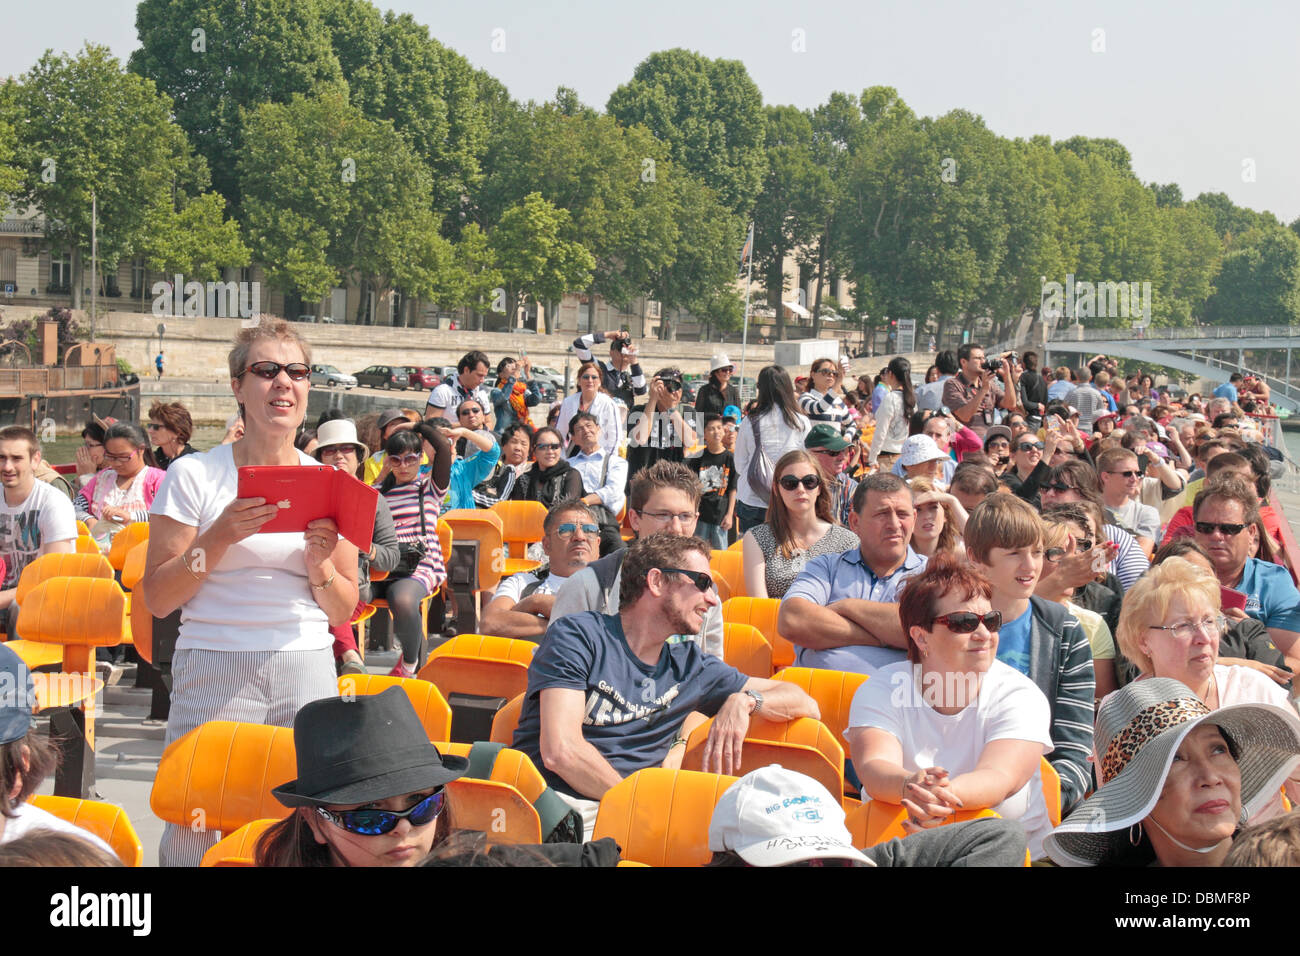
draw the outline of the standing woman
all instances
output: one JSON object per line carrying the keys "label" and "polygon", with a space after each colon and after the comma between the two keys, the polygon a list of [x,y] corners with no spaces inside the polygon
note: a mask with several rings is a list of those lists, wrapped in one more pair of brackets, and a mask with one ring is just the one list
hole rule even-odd
{"label": "standing woman", "polygon": [[[239,332],[229,358],[232,390],[240,406],[245,433],[235,442],[173,461],[151,510],[148,556],[141,588],[153,615],[164,617],[181,607],[182,623],[173,665],[172,707],[165,740],[169,744],[204,722],[222,719],[290,727],[304,703],[338,694],[329,625],[348,621],[358,600],[356,547],[339,536],[333,519],[314,519],[303,532],[257,533],[279,510],[262,498],[237,499],[238,467],[317,465],[293,447],[294,437],[305,416],[310,385],[310,349],[288,322],[268,319]],[[196,866],[218,835],[168,824],[158,852],[163,865]]]}
{"label": "standing woman", "polygon": [[105,431],[105,468],[87,483],[74,502],[78,519],[85,522],[97,539],[106,542],[129,523],[148,520],[149,510],[163,478],[163,471],[156,466],[145,434],[137,425],[118,421]]}
{"label": "standing woman", "polygon": [[601,426],[601,447],[609,454],[617,453],[621,430],[618,406],[603,387],[603,372],[598,364],[594,361],[582,363],[578,371],[578,391],[564,399],[560,406],[559,416],[554,425],[559,435],[568,435],[570,420],[579,412],[586,412],[595,416]]}
{"label": "standing woman", "polygon": [[193,432],[192,416],[181,402],[166,403],[154,402],[149,411],[149,421],[146,427],[155,445],[153,454],[157,467],[165,471],[171,462],[182,456],[197,452],[188,442]]}
{"label": "standing woman", "polygon": [[810,559],[822,554],[840,554],[859,545],[856,534],[836,524],[832,512],[830,484],[814,457],[807,451],[799,449],[783,455],[777,465],[766,522],[753,526],[743,537],[743,569],[747,596],[759,598],[781,598]]}
{"label": "standing woman", "polygon": [[735,369],[725,353],[712,356],[711,368],[707,382],[698,389],[694,410],[701,415],[710,414],[722,414],[727,406],[740,406],[739,390],[729,382]]}
{"label": "standing woman", "polygon": [[529,409],[540,402],[541,394],[535,382],[531,381],[531,360],[525,355],[520,361],[508,356],[501,359],[498,365],[496,384],[490,393],[494,416],[494,436],[499,441],[507,428],[516,423],[522,423],[531,427]]}
{"label": "standing woman", "polygon": [[736,444],[735,459],[738,479],[735,515],[742,534],[765,520],[771,493],[775,465],[787,452],[803,447],[804,438],[811,429],[811,422],[799,412],[790,378],[783,367],[773,364],[762,369],[758,375],[756,403],[740,427]]}
{"label": "standing woman", "polygon": [[840,394],[840,387],[843,377],[843,368],[832,359],[824,358],[815,361],[812,366],[808,391],[799,396],[799,407],[813,424],[826,423],[832,424],[841,434],[846,434],[851,427],[852,421],[848,408]]}
{"label": "standing woman", "polygon": [[910,361],[901,357],[894,357],[882,373],[882,383],[890,389],[876,411],[876,426],[870,451],[868,464],[888,471],[901,452],[903,442],[908,437],[909,421],[916,406],[915,394],[911,381]]}

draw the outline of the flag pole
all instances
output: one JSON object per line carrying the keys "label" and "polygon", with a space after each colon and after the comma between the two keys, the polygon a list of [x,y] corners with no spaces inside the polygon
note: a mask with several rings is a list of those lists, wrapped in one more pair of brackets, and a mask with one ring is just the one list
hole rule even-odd
{"label": "flag pole", "polygon": [[[748,269],[746,286],[745,309],[742,335],[741,380],[738,395],[744,387],[747,347],[747,338],[750,310],[750,300],[752,284],[752,258],[753,236],[754,226],[751,222],[746,248],[748,255]],[[744,400],[742,394],[742,410]]]}

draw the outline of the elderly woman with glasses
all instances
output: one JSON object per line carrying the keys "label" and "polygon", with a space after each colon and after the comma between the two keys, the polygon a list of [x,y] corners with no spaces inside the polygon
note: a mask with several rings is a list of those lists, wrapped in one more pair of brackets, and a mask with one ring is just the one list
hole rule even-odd
{"label": "elderly woman with glasses", "polygon": [[[1270,703],[1294,711],[1285,690],[1258,670],[1243,666],[1224,666],[1219,659],[1220,640],[1228,624],[1221,610],[1220,584],[1209,571],[1184,557],[1171,557],[1146,573],[1126,594],[1116,635],[1121,651],[1140,669],[1140,679],[1152,677],[1174,678],[1186,686],[1211,710],[1243,703]],[[1256,820],[1267,819],[1282,812],[1280,799],[1271,802]],[[1286,787],[1293,802],[1300,798],[1300,780],[1292,779]]]}
{"label": "elderly woman with glasses", "polygon": [[[338,694],[329,625],[348,621],[358,601],[358,548],[340,537],[333,519],[314,519],[302,532],[258,533],[279,511],[276,502],[238,496],[238,469],[251,466],[318,466],[316,461],[294,448],[294,438],[306,415],[311,369],[310,349],[290,323],[269,319],[239,332],[229,358],[231,385],[246,428],[240,440],[172,462],[151,509],[148,555],[140,592],[156,618],[184,609],[173,665],[173,697],[166,739],[169,744],[205,721],[228,720],[287,726],[304,703]],[[165,865],[196,865],[217,835],[169,824],[162,837],[159,860]]]}
{"label": "elderly woman with glasses", "polygon": [[103,461],[106,467],[85,484],[74,502],[77,518],[85,522],[92,534],[104,546],[129,523],[147,521],[150,508],[165,474],[156,465],[147,439],[140,427],[124,422],[117,422],[105,430]]}
{"label": "elderly woman with glasses", "polygon": [[622,432],[620,411],[617,402],[603,389],[603,369],[596,361],[581,363],[577,375],[578,391],[566,397],[560,405],[555,427],[560,437],[569,434],[570,421],[578,412],[586,412],[595,416],[601,426],[600,446],[608,454],[616,454]]}
{"label": "elderly woman with glasses", "polygon": [[1032,680],[995,658],[1002,615],[991,608],[992,586],[982,574],[952,556],[940,555],[904,586],[898,612],[908,644],[908,660],[880,668],[855,694],[845,734],[865,797],[905,807],[908,833],[950,822],[958,810],[991,807],[1005,818],[1018,819],[1027,831],[1031,853],[1036,857],[1051,826],[1042,791],[1040,759],[1053,750],[1050,703]]}

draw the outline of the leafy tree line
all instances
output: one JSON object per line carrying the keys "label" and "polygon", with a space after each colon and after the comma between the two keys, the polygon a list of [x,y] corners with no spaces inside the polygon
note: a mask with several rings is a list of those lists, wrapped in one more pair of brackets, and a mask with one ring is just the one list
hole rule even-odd
{"label": "leafy tree line", "polygon": [[[783,334],[780,304],[794,290],[783,264],[794,256],[817,326],[826,307],[850,313],[868,327],[892,317],[916,317],[922,330],[986,327],[999,339],[1041,306],[1043,281],[1150,282],[1156,324],[1290,322],[1300,319],[1300,221],[1290,227],[1212,193],[1185,202],[1177,186],[1140,183],[1124,145],[1110,139],[1000,138],[968,111],[919,118],[891,87],[832,93],[815,110],[765,104],[743,65],[678,49],[653,53],[596,109],[562,86],[548,103],[516,103],[499,81],[440,43],[408,14],[383,13],[365,0],[143,0],[136,9],[139,46],[125,68],[103,48],[88,44],[76,57],[48,54],[25,74],[0,88],[0,194],[45,213],[49,241],[70,256],[74,306],[79,306],[90,245],[90,197],[98,203],[100,263],[106,272],[126,257],[142,256],[153,269],[202,280],[257,260],[274,287],[312,303],[346,280],[377,297],[388,291],[485,316],[537,302],[551,319],[562,296],[575,291],[625,307],[642,295],[662,303],[661,335],[672,337],[686,312],[718,331],[739,327],[738,254],[749,221],[755,222],[754,269]],[[835,278],[853,282],[853,304],[830,300]],[[1093,324],[1121,324],[1113,315],[1086,319]]]}

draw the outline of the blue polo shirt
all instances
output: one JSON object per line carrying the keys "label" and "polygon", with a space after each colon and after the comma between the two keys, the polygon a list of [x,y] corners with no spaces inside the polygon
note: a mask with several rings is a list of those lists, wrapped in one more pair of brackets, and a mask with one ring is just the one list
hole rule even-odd
{"label": "blue polo shirt", "polygon": [[1224,398],[1235,404],[1238,400],[1238,391],[1235,385],[1229,382],[1225,382],[1216,387],[1213,391],[1213,397]]}
{"label": "blue polo shirt", "polygon": [[1289,572],[1282,566],[1250,557],[1246,562],[1241,581],[1234,588],[1247,595],[1245,610],[1248,615],[1264,623],[1267,627],[1300,632],[1300,593],[1294,584]]}
{"label": "blue polo shirt", "polygon": [[[797,596],[826,607],[840,599],[858,599],[881,603],[897,603],[903,583],[926,567],[927,558],[916,554],[909,546],[901,566],[886,577],[877,577],[864,562],[859,547],[840,554],[821,555],[809,561],[784,596],[783,601]],[[880,667],[903,660],[907,656],[903,650],[891,647],[851,646],[821,650],[797,646],[798,652],[796,662],[799,666],[830,669],[870,674]]]}

